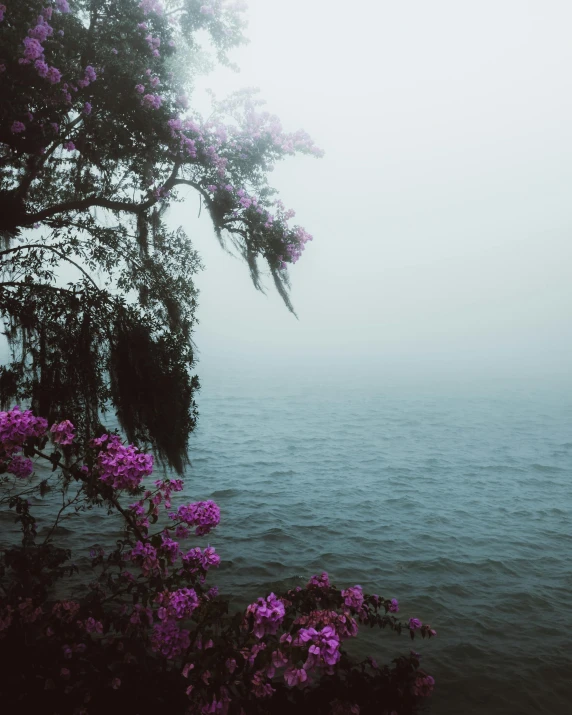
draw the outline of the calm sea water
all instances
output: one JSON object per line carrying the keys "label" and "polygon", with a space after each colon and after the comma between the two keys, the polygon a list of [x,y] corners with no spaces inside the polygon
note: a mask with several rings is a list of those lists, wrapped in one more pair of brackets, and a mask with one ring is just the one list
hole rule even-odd
{"label": "calm sea water", "polygon": [[[200,424],[192,439],[192,468],[188,471],[185,494],[192,499],[214,498],[222,508],[222,525],[210,537],[225,562],[213,581],[243,604],[267,592],[306,582],[309,576],[324,569],[340,588],[359,583],[368,591],[399,599],[403,618],[418,617],[438,630],[437,639],[415,642],[424,666],[438,681],[431,712],[444,715],[481,713],[569,715],[572,711],[572,529],[572,396],[554,391],[507,389],[445,394],[339,388],[278,394],[269,388],[256,393],[207,385],[200,396]],[[386,632],[366,632],[358,649],[384,659],[410,651],[410,639]],[[85,539],[102,543],[100,515],[76,517],[69,525],[73,545]],[[109,526],[108,540],[116,536]]]}

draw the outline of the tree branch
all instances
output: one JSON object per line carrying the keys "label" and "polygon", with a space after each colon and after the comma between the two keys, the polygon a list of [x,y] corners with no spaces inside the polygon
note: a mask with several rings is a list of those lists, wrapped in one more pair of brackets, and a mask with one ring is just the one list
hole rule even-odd
{"label": "tree branch", "polygon": [[73,295],[79,295],[84,291],[72,291],[68,289],[58,287],[47,284],[32,283],[13,281],[8,281],[0,283],[0,288],[5,287],[27,287],[33,289],[40,289],[44,288],[50,290],[62,293]]}
{"label": "tree branch", "polygon": [[[24,214],[17,217],[18,221],[12,225],[6,225],[5,228],[14,228],[18,226],[24,226],[44,221],[58,214],[73,211],[84,211],[93,207],[99,207],[106,208],[112,211],[140,214],[153,206],[159,201],[161,197],[150,196],[146,201],[139,203],[112,200],[102,197],[93,196],[85,199],[70,201],[55,205],[32,214]],[[170,176],[162,187],[168,191],[178,183],[184,183],[183,180],[178,180],[176,177],[181,165],[181,161],[176,161]]]}
{"label": "tree branch", "polygon": [[27,244],[0,251],[0,256],[26,249],[38,248],[52,251],[53,252],[76,267],[94,286],[98,291],[100,289],[91,276],[77,263],[57,249],[47,245],[41,244]]}

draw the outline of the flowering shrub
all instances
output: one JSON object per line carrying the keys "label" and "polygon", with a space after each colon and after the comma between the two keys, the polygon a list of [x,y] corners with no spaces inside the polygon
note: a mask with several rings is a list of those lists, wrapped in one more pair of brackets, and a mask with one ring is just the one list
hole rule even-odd
{"label": "flowering shrub", "polygon": [[[52,424],[16,407],[0,414],[0,455],[2,466],[0,505],[15,510],[22,532],[22,546],[3,546],[0,558],[0,651],[4,665],[0,673],[0,695],[7,712],[24,711],[95,714],[109,711],[137,715],[156,713],[161,706],[182,713],[344,713],[400,715],[416,712],[433,690],[434,679],[419,668],[419,653],[397,657],[391,666],[381,666],[371,658],[355,663],[344,650],[343,642],[358,635],[360,627],[377,627],[429,638],[437,633],[415,617],[404,624],[397,620],[398,601],[365,594],[359,585],[339,590],[325,573],[312,576],[306,586],[259,598],[242,613],[233,613],[216,588],[206,586],[208,572],[221,562],[213,547],[183,546],[191,535],[205,535],[220,523],[220,510],[212,500],[184,504],[172,511],[172,495],[183,490],[182,480],[162,479],[145,486],[144,479],[151,474],[152,459],[131,445],[124,446],[118,436],[105,434],[91,441],[82,457],[67,463],[56,449],[73,439],[74,426],[68,421]],[[99,504],[122,515],[125,529],[116,549],[107,554],[98,546],[90,551],[93,573],[82,597],[71,600],[63,592],[65,577],[78,569],[70,562],[71,554],[55,546],[55,528],[70,508],[79,511]],[[40,541],[28,496],[47,492],[49,478],[62,492],[64,503],[45,539]],[[30,478],[32,459],[52,464],[53,476],[38,483]],[[127,507],[122,504],[122,492],[139,494],[139,500]],[[56,450],[45,452],[50,435]]]}

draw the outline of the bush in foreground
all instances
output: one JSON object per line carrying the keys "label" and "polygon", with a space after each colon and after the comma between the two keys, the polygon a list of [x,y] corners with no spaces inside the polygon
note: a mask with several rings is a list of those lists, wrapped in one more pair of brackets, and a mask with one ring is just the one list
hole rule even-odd
{"label": "bush in foreground", "polygon": [[[6,711],[82,715],[116,712],[135,715],[156,714],[162,706],[174,713],[303,713],[404,715],[418,711],[433,690],[434,679],[419,668],[419,655],[413,651],[384,666],[369,658],[356,663],[344,649],[344,642],[357,636],[361,627],[377,627],[429,638],[437,633],[414,617],[403,624],[394,615],[399,609],[397,600],[364,594],[359,584],[341,590],[329,582],[327,573],[312,576],[306,586],[258,599],[243,612],[231,612],[228,603],[207,580],[210,570],[217,567],[221,559],[212,547],[190,546],[193,539],[209,534],[220,523],[220,508],[212,501],[175,504],[184,484],[178,479],[152,480],[153,457],[107,433],[91,440],[84,454],[78,455],[72,422],[66,421],[49,426],[46,420],[16,407],[0,414],[1,505],[14,511],[22,532],[21,544],[2,548],[0,564],[0,649],[3,665],[0,674],[0,698]],[[122,516],[125,532],[110,554],[95,546],[90,553],[94,575],[86,575],[85,594],[77,600],[64,596],[62,580],[76,571],[69,552],[56,545],[57,526],[70,510],[80,513],[97,506]],[[62,505],[44,539],[40,541],[29,498],[52,490],[61,493]],[[34,459],[52,465],[52,475],[42,480],[33,477]]]}

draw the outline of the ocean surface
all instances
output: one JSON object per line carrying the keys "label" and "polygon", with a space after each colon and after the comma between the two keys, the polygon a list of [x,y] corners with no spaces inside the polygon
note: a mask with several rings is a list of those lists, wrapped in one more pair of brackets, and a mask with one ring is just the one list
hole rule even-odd
{"label": "ocean surface", "polygon": [[[191,441],[191,465],[186,476],[185,496],[193,500],[213,498],[221,506],[221,526],[208,537],[224,561],[211,580],[242,605],[263,594],[306,582],[312,574],[325,570],[340,588],[360,583],[366,591],[398,599],[402,618],[417,617],[435,627],[439,636],[429,641],[369,630],[359,637],[357,652],[389,660],[413,647],[422,653],[422,666],[437,679],[430,711],[437,714],[570,715],[572,706],[572,393],[521,387],[450,391],[336,387],[283,391],[270,386],[252,390],[206,382],[199,396],[200,421]],[[112,543],[116,535],[109,521],[102,537],[102,516],[94,513],[70,519],[68,537],[72,546]]]}

